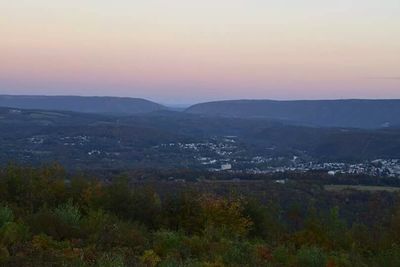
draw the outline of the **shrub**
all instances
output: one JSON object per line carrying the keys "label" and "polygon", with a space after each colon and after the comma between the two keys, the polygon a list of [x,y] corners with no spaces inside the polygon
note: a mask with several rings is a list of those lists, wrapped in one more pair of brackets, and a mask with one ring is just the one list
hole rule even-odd
{"label": "shrub", "polygon": [[297,253],[297,258],[298,266],[301,267],[325,267],[327,263],[327,257],[325,253],[319,248],[315,247],[302,247]]}
{"label": "shrub", "polygon": [[0,206],[0,228],[4,226],[6,224],[13,221],[14,220],[14,216],[12,211],[7,205],[4,205]]}
{"label": "shrub", "polygon": [[210,196],[206,196],[201,200],[202,206],[202,213],[204,217],[204,221],[206,222],[206,230],[214,229],[222,235],[228,237],[243,237],[247,235],[253,223],[248,217],[244,215],[244,207],[243,203],[241,199],[232,200]]}
{"label": "shrub", "polygon": [[0,230],[1,243],[7,246],[15,244],[27,240],[29,237],[29,230],[27,226],[21,223],[16,223],[12,222],[4,225]]}
{"label": "shrub", "polygon": [[69,199],[68,202],[63,205],[62,205],[55,209],[55,213],[57,217],[61,219],[61,221],[68,225],[72,227],[78,228],[82,216],[78,206],[73,205],[72,199]]}
{"label": "shrub", "polygon": [[292,256],[289,250],[286,246],[278,246],[273,252],[273,261],[280,266],[289,266],[291,261],[292,261]]}
{"label": "shrub", "polygon": [[254,261],[256,257],[255,258],[255,253],[254,246],[253,246],[248,242],[245,241],[241,242],[233,242],[231,243],[229,248],[223,256],[223,262],[228,266],[249,266],[247,265],[253,266],[255,265]]}
{"label": "shrub", "polygon": [[373,262],[378,266],[392,267],[396,267],[400,266],[400,246],[396,244],[390,248],[381,252],[375,256],[374,257]]}
{"label": "shrub", "polygon": [[184,236],[181,234],[176,232],[164,231],[159,231],[154,234],[154,245],[153,243],[154,250],[157,254],[163,257],[170,257],[179,259],[182,257],[181,253],[183,250],[183,242]]}
{"label": "shrub", "polygon": [[100,259],[97,262],[96,266],[99,267],[125,267],[124,257],[120,254],[112,254],[109,253],[102,255]]}
{"label": "shrub", "polygon": [[146,250],[140,259],[142,264],[143,264],[148,267],[153,267],[157,266],[157,264],[161,262],[161,258],[152,250]]}

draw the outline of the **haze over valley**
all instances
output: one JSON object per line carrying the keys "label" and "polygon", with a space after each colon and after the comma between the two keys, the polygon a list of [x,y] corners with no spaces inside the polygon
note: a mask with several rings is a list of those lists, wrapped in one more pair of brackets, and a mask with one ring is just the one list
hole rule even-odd
{"label": "haze over valley", "polygon": [[[249,173],[270,173],[286,171],[300,171],[319,170],[348,173],[394,176],[400,175],[400,125],[400,101],[394,100],[281,101],[257,100],[228,101],[198,104],[181,111],[177,111],[162,105],[142,99],[104,97],[38,96],[0,96],[1,109],[0,124],[3,128],[0,141],[4,149],[0,155],[0,161],[3,165],[12,161],[25,164],[41,164],[55,161],[74,169],[121,169],[144,168],[169,169],[187,168],[212,171],[225,170]],[[378,169],[372,162],[388,162]]]}
{"label": "haze over valley", "polygon": [[274,1],[248,0],[158,0],[136,1],[0,0],[0,267],[367,267],[400,267],[400,0],[296,0]]}

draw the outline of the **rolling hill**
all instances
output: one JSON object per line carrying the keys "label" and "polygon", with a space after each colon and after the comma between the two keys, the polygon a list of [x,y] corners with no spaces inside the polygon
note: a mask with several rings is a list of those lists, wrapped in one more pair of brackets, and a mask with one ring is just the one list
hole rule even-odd
{"label": "rolling hill", "polygon": [[213,116],[232,117],[241,118],[265,118],[286,121],[291,123],[296,122],[304,125],[326,127],[374,128],[387,127],[395,125],[400,125],[400,100],[325,100],[283,101],[261,100],[233,100],[231,101],[223,101],[211,102],[194,105],[188,108],[185,112]]}
{"label": "rolling hill", "polygon": [[274,158],[283,157],[291,159],[295,155],[305,160],[349,162],[361,162],[378,158],[391,159],[400,158],[400,129],[393,128],[375,129],[329,128],[297,126],[263,118],[239,118],[206,116],[181,112],[163,111],[123,116],[101,114],[79,113],[67,111],[32,110],[12,108],[0,108],[0,161],[0,166],[12,162],[28,164],[39,164],[55,161],[60,162],[70,168],[175,168],[194,167],[209,168],[200,162],[199,158],[229,159],[237,164],[247,164],[254,157]]}
{"label": "rolling hill", "polygon": [[166,109],[164,106],[144,99],[136,98],[103,97],[92,97],[70,96],[22,96],[0,95],[0,107],[8,107],[26,109],[51,110],[66,111],[70,111],[86,113],[120,114],[134,114],[151,112]]}

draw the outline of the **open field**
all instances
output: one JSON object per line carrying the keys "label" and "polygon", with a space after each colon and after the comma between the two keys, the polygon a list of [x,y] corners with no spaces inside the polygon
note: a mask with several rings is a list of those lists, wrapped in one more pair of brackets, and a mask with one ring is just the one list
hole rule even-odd
{"label": "open field", "polygon": [[380,186],[375,186],[357,185],[325,185],[324,188],[325,190],[333,192],[336,191],[350,190],[367,191],[373,192],[380,191],[396,192],[400,192],[400,187]]}

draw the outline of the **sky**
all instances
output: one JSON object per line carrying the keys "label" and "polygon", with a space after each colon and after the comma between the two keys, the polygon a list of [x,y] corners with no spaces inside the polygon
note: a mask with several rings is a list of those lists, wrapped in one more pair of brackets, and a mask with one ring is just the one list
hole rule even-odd
{"label": "sky", "polygon": [[394,0],[226,0],[114,0],[0,0],[0,94],[91,95],[142,97],[164,103],[180,104],[222,99],[332,99],[355,98],[400,98],[400,0]]}

